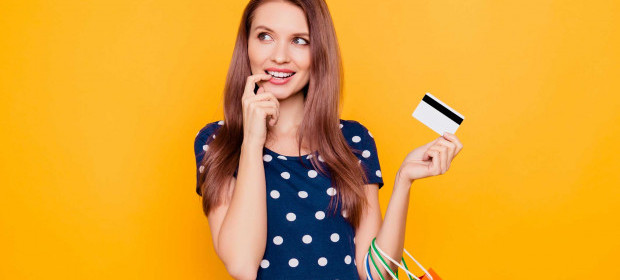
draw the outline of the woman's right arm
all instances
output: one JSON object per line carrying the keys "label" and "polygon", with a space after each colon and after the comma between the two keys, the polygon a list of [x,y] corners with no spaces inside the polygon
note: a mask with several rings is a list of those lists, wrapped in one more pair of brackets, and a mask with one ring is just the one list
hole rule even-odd
{"label": "woman's right arm", "polygon": [[277,121],[279,104],[274,96],[261,90],[255,95],[253,91],[255,83],[262,79],[271,79],[269,74],[258,74],[248,77],[243,98],[244,124],[244,138],[242,143],[237,178],[230,177],[228,193],[222,195],[227,196],[222,203],[211,210],[207,216],[213,240],[215,251],[224,264],[229,274],[236,279],[255,279],[258,268],[265,251],[267,235],[266,191],[265,176],[262,154],[266,136],[266,122],[267,116],[272,116],[272,125]]}

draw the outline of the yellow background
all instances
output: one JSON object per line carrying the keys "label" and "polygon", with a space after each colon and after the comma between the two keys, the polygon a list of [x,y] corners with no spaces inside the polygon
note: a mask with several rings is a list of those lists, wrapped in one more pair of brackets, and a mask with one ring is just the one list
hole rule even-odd
{"label": "yellow background", "polygon": [[[619,128],[620,58],[619,51],[620,1],[600,1],[359,1],[329,0],[345,64],[345,95],[342,118],[359,120],[375,135],[386,186],[379,194],[385,212],[398,167],[407,152],[439,136],[410,116],[426,91],[430,92],[466,117],[456,134],[465,146],[445,175],[414,181],[405,247],[426,267],[432,267],[445,279],[619,279],[620,221]],[[208,227],[195,191],[194,136],[205,123],[222,119],[221,96],[239,20],[246,1],[37,1],[5,0],[0,3],[0,114],[1,120],[0,279],[227,279],[224,267],[214,254]]]}

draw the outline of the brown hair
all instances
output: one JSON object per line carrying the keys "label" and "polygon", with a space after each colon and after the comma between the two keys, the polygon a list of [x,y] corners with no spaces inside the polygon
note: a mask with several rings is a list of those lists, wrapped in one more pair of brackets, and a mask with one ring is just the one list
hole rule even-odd
{"label": "brown hair", "polygon": [[[311,151],[317,151],[321,156],[331,176],[331,183],[337,191],[337,195],[331,197],[329,208],[335,213],[335,203],[341,203],[341,209],[349,214],[346,218],[351,225],[358,226],[362,211],[367,204],[363,187],[367,180],[366,175],[356,156],[346,141],[339,127],[340,107],[343,85],[343,73],[341,57],[334,26],[326,3],[322,0],[285,0],[299,7],[304,11],[309,29],[311,55],[310,80],[303,90],[305,99],[304,118],[298,130],[298,152],[301,162],[301,147],[302,139],[306,139]],[[248,39],[254,11],[265,0],[251,0],[247,5],[242,16],[224,90],[224,106],[225,124],[218,128],[217,137],[210,143],[201,163],[206,168],[200,175],[198,182],[202,196],[203,211],[207,215],[211,209],[221,203],[220,198],[223,191],[228,192],[228,181],[235,171],[239,163],[241,146],[243,137],[243,115],[241,101],[247,77],[252,75],[248,53]],[[327,174],[314,155],[310,160],[313,167],[323,174]]]}

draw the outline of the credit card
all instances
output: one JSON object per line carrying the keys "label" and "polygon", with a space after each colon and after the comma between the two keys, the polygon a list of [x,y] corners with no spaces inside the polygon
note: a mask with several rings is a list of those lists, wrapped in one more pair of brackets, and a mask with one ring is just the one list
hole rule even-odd
{"label": "credit card", "polygon": [[429,93],[426,93],[414,111],[412,116],[442,136],[445,131],[454,134],[464,120],[464,116],[459,113]]}

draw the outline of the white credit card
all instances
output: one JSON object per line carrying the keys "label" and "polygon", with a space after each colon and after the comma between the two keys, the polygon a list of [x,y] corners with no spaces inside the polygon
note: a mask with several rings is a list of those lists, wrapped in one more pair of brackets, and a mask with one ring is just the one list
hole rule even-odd
{"label": "white credit card", "polygon": [[445,131],[454,134],[464,119],[464,116],[459,113],[429,93],[426,93],[414,111],[412,116],[442,136]]}

